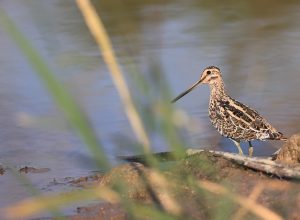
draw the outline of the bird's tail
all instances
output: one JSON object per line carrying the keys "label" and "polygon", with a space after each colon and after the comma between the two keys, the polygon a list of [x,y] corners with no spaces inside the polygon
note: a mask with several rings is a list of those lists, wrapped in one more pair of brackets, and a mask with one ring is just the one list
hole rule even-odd
{"label": "bird's tail", "polygon": [[287,138],[280,132],[272,132],[274,133],[269,133],[269,139],[272,140],[278,140],[287,141]]}
{"label": "bird's tail", "polygon": [[[281,140],[286,142],[288,138],[287,138],[280,132],[274,132],[269,134],[270,138],[268,139],[273,140]],[[271,155],[271,159],[274,160],[276,160],[280,151],[283,149],[281,148],[279,148],[276,152]]]}

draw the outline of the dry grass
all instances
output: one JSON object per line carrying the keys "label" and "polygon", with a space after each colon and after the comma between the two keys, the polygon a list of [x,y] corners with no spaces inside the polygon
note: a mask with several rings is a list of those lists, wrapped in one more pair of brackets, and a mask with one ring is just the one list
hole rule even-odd
{"label": "dry grass", "polygon": [[90,31],[98,45],[100,51],[103,56],[103,58],[107,65],[110,71],[111,75],[123,104],[126,113],[130,123],[138,139],[143,146],[145,154],[150,152],[150,142],[148,137],[145,131],[144,126],[140,117],[135,107],[131,96],[124,77],[116,57],[109,37],[108,36],[102,21],[100,17],[96,13],[95,9],[89,0],[77,0],[78,6],[83,15],[87,25]]}

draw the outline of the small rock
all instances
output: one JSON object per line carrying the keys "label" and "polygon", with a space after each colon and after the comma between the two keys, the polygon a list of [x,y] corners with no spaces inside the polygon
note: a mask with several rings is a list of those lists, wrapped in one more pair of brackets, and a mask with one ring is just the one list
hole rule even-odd
{"label": "small rock", "polygon": [[299,133],[290,137],[280,150],[276,158],[276,161],[278,161],[292,164],[299,163],[300,163],[300,133]]}
{"label": "small rock", "polygon": [[25,167],[19,169],[19,172],[22,173],[43,173],[48,172],[51,170],[48,168],[39,168],[29,167],[25,166]]}
{"label": "small rock", "polygon": [[0,165],[0,175],[3,175],[5,173],[5,169]]}

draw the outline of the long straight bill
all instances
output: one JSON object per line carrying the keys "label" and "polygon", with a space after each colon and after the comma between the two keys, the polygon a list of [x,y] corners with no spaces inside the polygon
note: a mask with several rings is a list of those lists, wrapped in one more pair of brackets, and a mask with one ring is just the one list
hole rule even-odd
{"label": "long straight bill", "polygon": [[190,92],[203,81],[201,79],[198,81],[188,89],[179,95],[170,102],[173,103],[175,102]]}

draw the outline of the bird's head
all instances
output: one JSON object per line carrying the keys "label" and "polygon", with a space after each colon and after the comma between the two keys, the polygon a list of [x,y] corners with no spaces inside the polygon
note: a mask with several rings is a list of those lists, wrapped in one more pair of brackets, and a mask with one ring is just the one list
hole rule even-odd
{"label": "bird's head", "polygon": [[187,94],[191,91],[196,87],[201,84],[208,84],[212,86],[217,84],[222,83],[222,77],[221,72],[219,68],[214,66],[210,66],[206,68],[205,68],[201,75],[200,79],[193,85],[188,89],[179,95],[174,99],[173,98],[172,103],[175,102]]}
{"label": "bird's head", "polygon": [[205,68],[201,75],[200,80],[199,79],[198,84],[202,83],[203,84],[208,84],[213,85],[211,84],[217,83],[221,81],[222,81],[222,77],[221,72],[219,68],[214,66],[208,66],[210,67]]}

